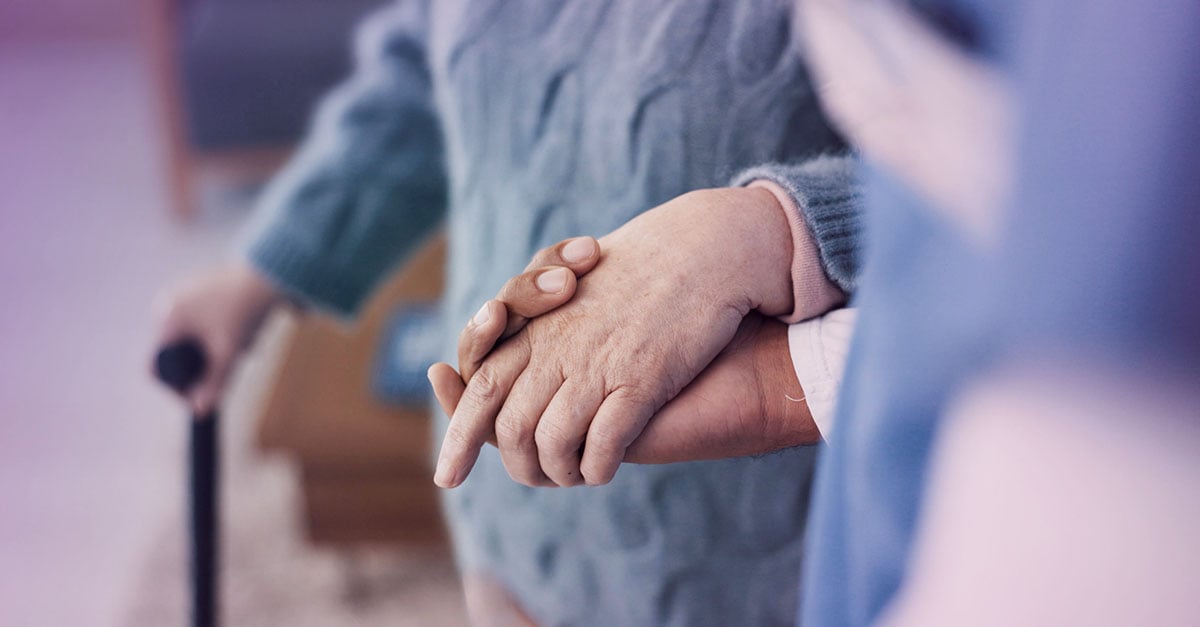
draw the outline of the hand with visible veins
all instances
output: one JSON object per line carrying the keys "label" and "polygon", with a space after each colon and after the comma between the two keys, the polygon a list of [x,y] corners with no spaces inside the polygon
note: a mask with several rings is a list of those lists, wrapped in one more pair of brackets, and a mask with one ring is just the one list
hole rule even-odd
{"label": "hand with visible veins", "polygon": [[[732,341],[697,378],[653,416],[647,426],[626,451],[623,462],[650,464],[724,458],[763,453],[820,441],[820,435],[803,398],[803,392],[793,372],[787,341],[787,325],[753,312],[743,320]],[[550,295],[536,285],[536,277],[550,270],[567,271],[552,265],[539,266],[537,260],[526,273],[509,280],[498,298],[485,304],[486,319],[482,324],[470,323],[460,335],[459,363],[463,372],[473,373],[502,336],[521,328],[527,319],[546,313],[570,300],[574,293],[574,281],[569,289]],[[444,413],[452,416],[466,387],[464,380],[449,364],[439,363],[430,368],[429,377]],[[555,264],[554,255],[544,252],[538,255],[541,263]],[[582,276],[586,271],[583,266],[575,266],[575,275]]]}
{"label": "hand with visible veins", "polygon": [[[457,486],[466,477],[482,445],[494,434],[505,467],[514,479],[528,485],[602,484],[609,481],[648,422],[734,340],[751,310],[774,316],[791,310],[791,240],[787,219],[773,195],[762,189],[741,188],[695,191],[649,211],[601,240],[603,255],[570,302],[531,321],[488,355],[473,373],[474,363],[463,362],[467,384],[456,404],[440,457],[435,482],[445,487]],[[744,361],[755,353],[744,348],[763,328],[764,320],[751,328],[726,355]],[[698,398],[679,404],[678,416],[693,411]],[[740,403],[729,407],[725,419],[745,411]],[[775,332],[787,348],[782,323]],[[436,381],[445,372],[437,368],[431,374]]]}

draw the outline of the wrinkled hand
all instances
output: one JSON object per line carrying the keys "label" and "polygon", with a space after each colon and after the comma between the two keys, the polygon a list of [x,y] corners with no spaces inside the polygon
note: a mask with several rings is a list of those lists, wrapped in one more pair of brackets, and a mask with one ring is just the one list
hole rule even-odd
{"label": "wrinkled hand", "polygon": [[459,485],[468,474],[482,446],[493,432],[506,469],[514,479],[528,485],[607,484],[651,416],[681,391],[730,343],[745,317],[752,309],[774,316],[792,309],[790,277],[791,240],[786,218],[773,196],[763,189],[743,188],[691,192],[645,213],[601,240],[602,261],[579,285],[575,298],[561,308],[529,322],[527,327],[499,346],[473,374],[463,373],[469,381],[457,405],[442,448],[435,481],[446,488]]}
{"label": "wrinkled hand", "polygon": [[[624,462],[650,464],[725,458],[766,453],[785,448],[818,442],[821,437],[803,398],[803,392],[793,373],[787,341],[787,325],[753,312],[743,320],[731,342],[696,379],[652,417],[647,426],[625,452]],[[503,333],[507,309],[523,310],[530,317],[555,305],[531,287],[532,283],[523,274],[504,288],[506,302],[488,301],[496,317],[484,325],[469,325],[462,333],[459,358],[464,368],[477,367]],[[440,405],[447,416],[452,416],[467,385],[449,364],[439,363],[430,369],[429,376]]]}
{"label": "wrinkled hand", "polygon": [[[447,416],[452,416],[468,381],[497,343],[521,330],[530,319],[546,313],[566,303],[575,295],[576,279],[594,268],[600,257],[599,244],[591,237],[579,237],[564,241],[538,252],[523,273],[509,280],[494,300],[487,301],[468,323],[459,336],[458,353],[459,372],[444,362],[435,363],[427,373],[435,394]],[[496,440],[493,431],[484,439],[495,446]]]}

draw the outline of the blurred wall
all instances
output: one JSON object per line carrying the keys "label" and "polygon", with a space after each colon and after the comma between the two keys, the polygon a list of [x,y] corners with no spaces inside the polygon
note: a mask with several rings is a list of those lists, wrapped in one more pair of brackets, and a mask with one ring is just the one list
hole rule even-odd
{"label": "blurred wall", "polygon": [[129,39],[136,37],[140,4],[145,0],[0,0],[0,43],[10,43],[27,41],[57,41]]}

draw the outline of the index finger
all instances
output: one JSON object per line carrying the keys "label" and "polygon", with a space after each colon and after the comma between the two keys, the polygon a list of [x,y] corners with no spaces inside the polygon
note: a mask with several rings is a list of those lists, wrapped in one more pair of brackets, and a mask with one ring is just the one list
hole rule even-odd
{"label": "index finger", "polygon": [[527,345],[521,341],[507,344],[488,358],[469,383],[458,404],[444,438],[435,473],[435,484],[445,488],[457,487],[466,478],[478,457],[481,448],[493,432],[495,420],[513,384],[528,363],[529,350]]}

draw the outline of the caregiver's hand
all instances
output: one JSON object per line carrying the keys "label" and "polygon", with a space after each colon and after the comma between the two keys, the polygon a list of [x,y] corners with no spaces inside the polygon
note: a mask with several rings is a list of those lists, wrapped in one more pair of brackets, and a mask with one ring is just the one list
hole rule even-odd
{"label": "caregiver's hand", "polygon": [[805,394],[795,374],[788,345],[788,326],[776,319],[752,312],[743,320],[731,342],[696,379],[654,415],[644,430],[625,452],[624,462],[652,464],[719,459],[762,454],[800,445],[819,443],[821,435],[805,400]]}
{"label": "caregiver's hand", "polygon": [[457,486],[465,479],[493,428],[505,467],[513,478],[528,485],[604,484],[611,480],[628,449],[653,414],[689,383],[732,339],[744,317],[752,310],[775,316],[792,310],[791,238],[786,216],[770,191],[753,188],[703,190],[689,193],[643,214],[601,240],[602,261],[579,286],[574,301],[535,320],[492,353],[470,380],[455,411],[440,454],[435,481],[443,487]]}

